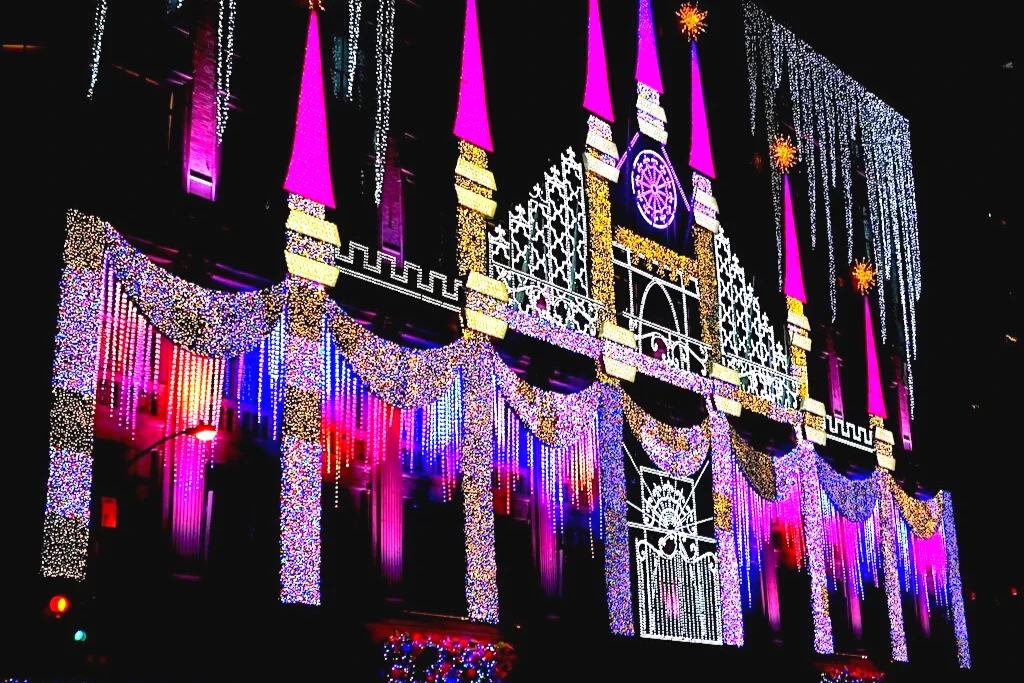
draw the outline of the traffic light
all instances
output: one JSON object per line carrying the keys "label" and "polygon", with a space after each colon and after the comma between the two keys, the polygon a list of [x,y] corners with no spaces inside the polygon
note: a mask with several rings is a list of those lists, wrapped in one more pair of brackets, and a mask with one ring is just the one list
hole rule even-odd
{"label": "traffic light", "polygon": [[84,642],[87,637],[86,631],[80,629],[76,630],[73,637],[76,642]]}
{"label": "traffic light", "polygon": [[71,607],[71,602],[65,595],[55,595],[49,602],[49,609],[54,616],[58,618],[67,613]]}

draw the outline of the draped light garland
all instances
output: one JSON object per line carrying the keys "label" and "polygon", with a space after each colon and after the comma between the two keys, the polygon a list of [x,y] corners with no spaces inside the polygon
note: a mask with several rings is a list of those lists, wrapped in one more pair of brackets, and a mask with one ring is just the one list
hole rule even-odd
{"label": "draped light garland", "polygon": [[287,284],[283,283],[263,290],[233,293],[210,290],[176,277],[152,262],[109,227],[106,236],[111,266],[125,291],[140,311],[163,335],[197,354],[215,357],[235,356],[257,346],[267,335],[280,317],[284,307]]}
{"label": "draped light garland", "polygon": [[[836,315],[836,249],[832,223],[831,191],[840,182],[842,187],[847,264],[853,263],[855,257],[852,195],[853,161],[859,135],[863,149],[871,230],[869,252],[884,281],[895,280],[893,306],[897,316],[908,367],[908,388],[913,412],[914,396],[910,361],[917,357],[916,303],[921,295],[921,268],[916,199],[908,121],[750,2],[744,4],[751,132],[757,133],[759,101],[764,118],[763,126],[770,145],[778,129],[774,102],[785,76],[789,85],[792,118],[800,157],[806,162],[812,245],[817,243],[818,194],[820,181],[830,274],[829,302],[833,321]],[[877,291],[884,343],[887,333],[885,287]],[[781,180],[772,174],[779,237]],[[779,242],[779,281],[782,277],[782,246]]]}
{"label": "draped light garland", "polygon": [[876,470],[866,480],[851,480],[834,470],[822,457],[817,460],[817,469],[823,492],[832,506],[847,519],[854,522],[862,522],[874,514],[879,492],[879,483],[884,475]]}

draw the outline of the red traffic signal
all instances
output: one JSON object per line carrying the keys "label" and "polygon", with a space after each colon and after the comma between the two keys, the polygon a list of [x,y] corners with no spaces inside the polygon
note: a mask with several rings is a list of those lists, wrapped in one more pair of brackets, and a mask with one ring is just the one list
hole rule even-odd
{"label": "red traffic signal", "polygon": [[71,608],[71,601],[66,596],[60,595],[56,595],[49,601],[49,609],[55,616],[59,617],[66,613]]}

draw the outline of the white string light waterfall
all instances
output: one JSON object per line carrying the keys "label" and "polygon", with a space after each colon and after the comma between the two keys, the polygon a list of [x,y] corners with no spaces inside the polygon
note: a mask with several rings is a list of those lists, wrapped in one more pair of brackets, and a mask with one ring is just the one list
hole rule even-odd
{"label": "white string light waterfall", "polygon": [[[817,246],[816,220],[822,204],[829,261],[830,287],[829,299],[833,320],[836,315],[836,244],[832,229],[831,190],[842,188],[847,264],[855,260],[852,185],[858,132],[860,137],[867,185],[870,226],[870,256],[884,281],[893,281],[893,301],[887,303],[885,287],[878,288],[882,341],[887,339],[887,308],[894,305],[906,360],[911,409],[915,406],[911,365],[917,350],[916,304],[921,294],[921,273],[916,200],[908,121],[754,5],[745,3],[745,26],[752,134],[757,132],[759,101],[762,107],[764,132],[770,142],[779,128],[774,103],[785,75],[790,93],[792,121],[801,158],[807,170],[812,245]],[[781,183],[772,182],[776,206],[776,230],[780,248],[778,258],[780,282],[782,263],[779,199]]]}

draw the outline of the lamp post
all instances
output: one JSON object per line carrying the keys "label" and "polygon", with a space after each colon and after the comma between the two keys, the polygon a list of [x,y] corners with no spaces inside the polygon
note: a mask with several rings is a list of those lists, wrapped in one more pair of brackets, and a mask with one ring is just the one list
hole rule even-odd
{"label": "lamp post", "polygon": [[166,436],[160,439],[134,456],[125,464],[124,469],[127,470],[142,458],[156,450],[159,446],[172,439],[185,435],[190,435],[202,442],[208,442],[213,440],[217,434],[217,430],[213,425],[200,424],[179,431]]}

